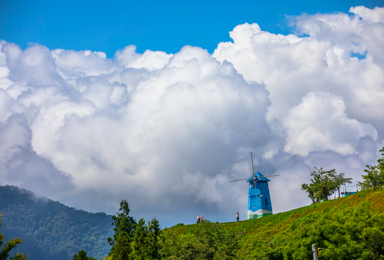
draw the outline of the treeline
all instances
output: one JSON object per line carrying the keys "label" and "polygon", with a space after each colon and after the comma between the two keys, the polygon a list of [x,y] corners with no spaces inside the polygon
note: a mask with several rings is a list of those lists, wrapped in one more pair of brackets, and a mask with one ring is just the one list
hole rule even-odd
{"label": "treeline", "polygon": [[112,217],[112,225],[114,225],[114,236],[108,238],[108,241],[112,247],[109,255],[114,259],[159,259],[159,242],[160,228],[158,220],[155,218],[146,223],[143,218],[136,222],[129,214],[129,206],[127,201],[123,200],[120,204],[119,213]]}
{"label": "treeline", "polygon": [[[227,230],[222,228],[219,223],[213,223],[208,220],[203,220],[197,225],[190,225],[193,226],[189,233],[182,234],[172,229],[160,230],[159,221],[155,218],[147,222],[143,218],[136,222],[129,214],[129,206],[127,201],[123,200],[120,204],[119,213],[112,217],[112,225],[114,225],[114,236],[107,239],[112,247],[108,259],[115,260],[134,260],[138,259],[143,260],[168,259],[233,259],[236,255],[237,250],[240,248],[237,233],[233,230]],[[182,223],[177,226],[183,226]]]}

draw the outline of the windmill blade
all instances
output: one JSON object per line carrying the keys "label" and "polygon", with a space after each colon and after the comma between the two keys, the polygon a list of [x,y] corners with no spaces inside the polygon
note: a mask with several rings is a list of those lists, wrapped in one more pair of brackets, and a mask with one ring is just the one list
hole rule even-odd
{"label": "windmill blade", "polygon": [[247,179],[241,179],[235,180],[231,180],[228,182],[233,182],[237,181],[248,180],[250,178],[245,178]]}
{"label": "windmill blade", "polygon": [[252,166],[252,170],[253,176],[255,174],[253,160],[253,156],[251,151],[251,158]]}

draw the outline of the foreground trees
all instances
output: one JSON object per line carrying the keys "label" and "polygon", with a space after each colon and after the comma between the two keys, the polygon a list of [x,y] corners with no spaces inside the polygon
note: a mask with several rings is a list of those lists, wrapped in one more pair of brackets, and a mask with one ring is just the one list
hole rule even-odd
{"label": "foreground trees", "polygon": [[96,260],[96,259],[90,256],[87,256],[87,255],[86,251],[82,250],[81,251],[73,256],[72,260]]}
{"label": "foreground trees", "polygon": [[158,220],[155,218],[146,224],[142,217],[137,224],[133,217],[129,217],[129,206],[127,201],[123,200],[120,204],[119,213],[112,217],[112,225],[115,225],[114,231],[115,233],[112,239],[110,236],[107,241],[109,242],[112,247],[110,254],[112,260],[151,260],[160,259],[158,251],[159,251],[159,242],[160,228]]}
{"label": "foreground trees", "polygon": [[310,174],[313,177],[310,184],[303,184],[301,189],[307,192],[309,197],[312,201],[312,203],[318,203],[316,202],[327,200],[329,196],[333,194],[340,186],[347,183],[351,183],[352,178],[344,178],[344,173],[337,174],[335,169],[330,170],[326,171],[321,168],[319,169],[315,167],[315,171]]}
{"label": "foreground trees", "polygon": [[[2,247],[2,246],[4,242],[3,240],[5,239],[2,233],[0,233],[0,260],[6,260],[9,256],[10,251],[16,247],[17,247],[17,245],[22,243],[22,241],[20,238],[16,238],[12,239]],[[21,253],[17,253],[15,256],[10,258],[12,260],[24,260],[28,257]],[[0,214],[0,228],[2,224],[2,218],[3,214]]]}
{"label": "foreground trees", "polygon": [[136,225],[134,218],[129,216],[129,211],[130,213],[128,202],[125,200],[121,201],[119,211],[121,211],[112,217],[112,225],[114,225],[114,234],[113,238],[109,237],[107,241],[109,242],[112,247],[110,254],[113,260],[129,260],[129,256],[132,251],[131,244],[133,241],[134,232]]}
{"label": "foreground trees", "polygon": [[160,254],[162,258],[161,259],[198,259],[244,259],[244,257],[237,257],[238,250],[240,249],[240,239],[242,236],[242,232],[238,230],[227,228],[225,225],[217,223],[213,223],[208,220],[203,220],[201,223],[188,227],[188,232],[183,233],[177,230],[185,225],[179,224],[174,228],[162,231],[161,247]]}
{"label": "foreground trees", "polygon": [[[377,199],[376,195],[364,191],[355,195],[354,203],[348,203],[338,204],[337,207],[329,207],[319,213],[315,211],[308,214],[304,214],[299,218],[291,222],[289,229],[290,236],[288,243],[281,247],[283,259],[311,259],[311,254],[310,250],[312,243],[321,248],[319,256],[321,260],[342,259],[348,260],[355,259],[384,259],[384,213],[374,209],[376,205],[368,200],[356,204],[360,199],[374,195]],[[314,204],[312,207],[321,207]]]}
{"label": "foreground trees", "polygon": [[158,249],[159,251],[159,242],[160,228],[158,220],[155,218],[151,221],[146,224],[143,218],[139,220],[139,221],[136,227],[133,245],[133,251],[130,256],[130,259],[144,260],[151,259],[160,259]]}

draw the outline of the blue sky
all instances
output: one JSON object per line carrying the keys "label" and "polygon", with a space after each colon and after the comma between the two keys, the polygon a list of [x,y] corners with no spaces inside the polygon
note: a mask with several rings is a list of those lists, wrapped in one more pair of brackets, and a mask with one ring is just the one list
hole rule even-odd
{"label": "blue sky", "polygon": [[115,51],[131,44],[137,45],[137,52],[143,52],[148,49],[164,51],[168,53],[176,53],[185,45],[199,46],[206,49],[211,53],[217,46],[219,42],[230,40],[229,33],[235,26],[246,22],[259,24],[262,30],[277,33],[288,34],[294,29],[289,27],[286,16],[291,15],[340,12],[347,12],[351,6],[363,5],[369,8],[384,5],[383,0],[339,0],[309,1],[305,0],[289,1],[215,1],[209,0],[181,1],[75,1],[71,0],[61,1],[41,1],[1,0],[0,5],[0,39],[15,43],[24,49],[31,43],[39,43],[51,49],[60,48],[64,49],[102,51],[106,53],[108,57],[112,57]]}
{"label": "blue sky", "polygon": [[[234,221],[237,211],[244,218],[247,209],[248,187],[246,183],[228,183],[232,179],[247,178],[250,172],[249,152],[253,152],[256,170],[264,174],[281,174],[270,182],[271,198],[274,212],[281,212],[306,205],[311,201],[300,188],[303,183],[308,183],[314,167],[343,172],[356,183],[360,181],[366,165],[374,165],[384,144],[384,14],[383,1],[213,1],[87,1],[16,1],[0,0],[0,40],[0,71],[0,185],[14,185],[83,210],[115,214],[121,199],[128,199],[134,217],[149,219],[156,216],[164,226],[194,222],[197,214],[214,221]],[[296,29],[297,35],[287,35]]]}

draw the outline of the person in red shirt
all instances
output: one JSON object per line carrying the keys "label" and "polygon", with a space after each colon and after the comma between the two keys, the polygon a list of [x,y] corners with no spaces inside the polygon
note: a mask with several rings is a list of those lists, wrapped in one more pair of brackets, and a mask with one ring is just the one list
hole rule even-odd
{"label": "person in red shirt", "polygon": [[236,218],[238,222],[239,220],[239,212],[237,212],[237,217]]}
{"label": "person in red shirt", "polygon": [[203,216],[201,216],[200,219],[203,220],[204,220]]}

